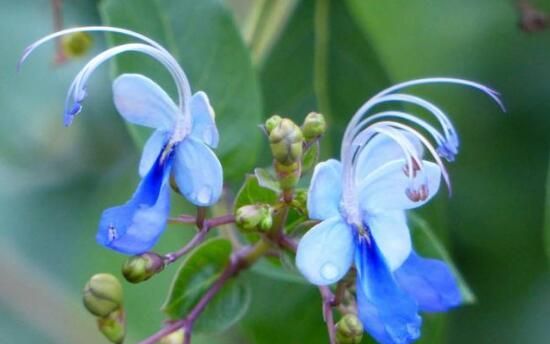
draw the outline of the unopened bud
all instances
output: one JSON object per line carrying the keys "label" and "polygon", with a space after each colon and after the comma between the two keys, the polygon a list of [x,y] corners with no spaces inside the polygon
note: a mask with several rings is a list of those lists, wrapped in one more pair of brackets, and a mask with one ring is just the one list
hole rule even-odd
{"label": "unopened bud", "polygon": [[337,344],[359,344],[362,340],[364,329],[362,324],[357,315],[353,314],[345,314],[336,325],[336,340]]}
{"label": "unopened bud", "polygon": [[273,128],[270,133],[269,136],[270,145],[274,159],[278,162],[284,165],[289,165],[301,160],[303,149],[303,135],[301,130],[292,120],[284,118],[280,121],[278,125]]}
{"label": "unopened bud", "polygon": [[126,261],[122,267],[122,272],[126,280],[132,283],[138,283],[147,280],[157,273],[164,269],[165,263],[163,258],[155,253],[151,252],[148,252],[140,255],[131,257]]}
{"label": "unopened bud", "polygon": [[312,140],[317,138],[324,134],[326,130],[326,122],[324,117],[321,113],[311,112],[306,117],[302,126],[303,130],[303,134],[306,140]]}
{"label": "unopened bud", "polygon": [[122,287],[117,278],[110,274],[103,273],[94,275],[88,282],[85,287],[83,293],[83,302],[88,311],[94,315],[101,317],[107,316],[122,306],[123,294]]}
{"label": "unopened bud", "polygon": [[272,209],[269,205],[259,204],[255,204],[253,205],[248,205],[238,208],[236,212],[236,223],[238,227],[246,231],[252,231],[256,230],[265,231],[270,229],[272,225]]}
{"label": "unopened bud", "polygon": [[296,209],[303,214],[307,215],[307,198],[308,194],[306,189],[300,189],[296,191],[292,202],[292,206]]}
{"label": "unopened bud", "polygon": [[97,319],[98,328],[102,333],[110,342],[115,344],[119,344],[123,343],[125,336],[126,330],[125,321],[125,317],[123,309],[120,309],[115,312],[113,312],[106,317],[102,317]]}
{"label": "unopened bud", "polygon": [[84,32],[77,32],[61,37],[61,44],[63,52],[67,57],[81,57],[85,55],[90,49],[92,45],[92,37],[88,33]]}
{"label": "unopened bud", "polygon": [[174,332],[164,337],[160,340],[158,344],[180,344],[184,342],[184,331],[185,330],[181,329],[179,330]]}
{"label": "unopened bud", "polygon": [[274,167],[275,171],[276,171],[279,182],[281,189],[286,190],[292,189],[298,182],[300,178],[301,172],[301,164],[298,162],[293,163],[288,165],[282,164],[275,160]]}
{"label": "unopened bud", "polygon": [[278,126],[282,119],[279,115],[274,115],[265,121],[265,128],[268,134],[269,135],[273,129],[277,126]]}

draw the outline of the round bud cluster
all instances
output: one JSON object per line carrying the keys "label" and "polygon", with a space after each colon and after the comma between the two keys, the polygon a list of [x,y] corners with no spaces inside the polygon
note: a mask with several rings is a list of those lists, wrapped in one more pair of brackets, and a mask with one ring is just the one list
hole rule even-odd
{"label": "round bud cluster", "polygon": [[290,165],[300,160],[302,156],[303,146],[303,135],[301,130],[294,122],[286,118],[282,118],[269,132],[269,137],[270,145],[274,159],[278,162],[284,165]]}
{"label": "round bud cluster", "polygon": [[248,205],[238,208],[236,212],[236,223],[238,227],[245,231],[266,231],[270,229],[273,223],[272,216],[272,210],[271,206],[263,204],[256,204],[252,205]]}
{"label": "round bud cluster", "polygon": [[122,287],[117,278],[110,274],[102,273],[95,275],[87,282],[83,291],[83,303],[90,313],[97,317],[98,328],[111,343],[119,344],[123,342],[125,335],[125,316],[123,308],[123,294]]}

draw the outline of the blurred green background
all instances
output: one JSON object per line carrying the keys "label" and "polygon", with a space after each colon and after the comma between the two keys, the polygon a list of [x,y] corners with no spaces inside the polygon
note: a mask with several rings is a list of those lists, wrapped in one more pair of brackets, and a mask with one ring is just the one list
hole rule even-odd
{"label": "blurred green background", "polygon": [[[442,106],[454,121],[462,138],[462,150],[456,162],[449,166],[454,188],[452,198],[444,191],[421,213],[444,242],[479,301],[452,312],[447,316],[427,316],[421,343],[550,343],[550,278],[547,254],[550,250],[549,168],[550,106],[550,30],[528,34],[517,27],[518,11],[513,0],[392,0],[200,0],[64,0],[63,7],[64,26],[107,24],[135,29],[163,43],[177,56],[190,78],[194,90],[204,89],[211,97],[223,139],[220,150],[229,187],[235,189],[253,167],[269,164],[269,155],[256,124],[275,112],[300,120],[312,109],[327,114],[331,131],[323,144],[323,156],[336,155],[343,128],[355,109],[377,91],[395,82],[429,76],[454,76],[482,82],[501,92],[508,111],[504,115],[485,97],[470,90],[446,86],[428,86],[413,90]],[[14,67],[26,45],[54,30],[51,2],[44,0],[0,1],[0,107],[0,343],[104,343],[91,318],[80,305],[80,289],[92,273],[117,272],[124,258],[95,244],[95,230],[101,210],[126,201],[136,185],[141,132],[129,131],[112,106],[109,80],[113,74],[125,71],[142,71],[170,89],[169,81],[159,66],[142,57],[129,56],[99,70],[92,79],[83,112],[70,129],[63,128],[61,117],[66,90],[86,58],[55,65],[55,43],[39,49],[18,74]],[[247,272],[253,288],[252,307],[244,320],[227,333],[198,336],[195,343],[327,343],[317,290],[309,286],[272,280]],[[130,343],[154,333],[162,323],[160,308],[176,266],[172,266],[149,282],[137,286],[125,284]],[[169,228],[158,246],[159,253],[174,250],[190,236],[183,228]],[[107,46],[104,35],[94,35],[93,50],[87,57]],[[550,12],[550,0],[531,1],[539,10]]]}

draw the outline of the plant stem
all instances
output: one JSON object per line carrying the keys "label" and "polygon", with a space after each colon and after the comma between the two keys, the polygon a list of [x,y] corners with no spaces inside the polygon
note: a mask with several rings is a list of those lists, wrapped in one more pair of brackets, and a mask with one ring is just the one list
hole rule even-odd
{"label": "plant stem", "polygon": [[229,263],[220,276],[211,286],[185,318],[171,323],[163,328],[155,334],[139,343],[142,344],[154,344],[159,340],[168,335],[180,329],[184,329],[184,344],[189,344],[191,340],[191,334],[193,325],[197,318],[204,310],[208,304],[220,290],[227,280],[235,276],[242,270],[250,266],[267,253],[270,248],[269,243],[264,240],[261,240],[253,246],[248,246],[232,254]]}
{"label": "plant stem", "polygon": [[[200,229],[190,241],[183,247],[175,252],[169,253],[164,256],[166,265],[172,263],[178,259],[186,254],[201,243],[203,242],[206,236],[212,228],[226,224],[235,222],[234,216],[230,214],[218,217],[200,221],[202,223],[202,227]],[[185,221],[191,221],[185,223],[199,223],[199,221],[187,215],[183,215],[178,218],[184,217]]]}
{"label": "plant stem", "polygon": [[336,344],[336,330],[334,322],[332,307],[334,300],[334,295],[328,286],[320,286],[319,289],[322,297],[323,317],[326,324],[329,336],[330,344]]}

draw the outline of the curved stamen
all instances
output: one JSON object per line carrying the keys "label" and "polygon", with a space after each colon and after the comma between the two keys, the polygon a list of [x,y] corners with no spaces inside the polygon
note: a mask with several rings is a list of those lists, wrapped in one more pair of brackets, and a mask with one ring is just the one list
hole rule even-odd
{"label": "curved stamen", "polygon": [[[422,128],[426,130],[433,138],[439,146],[444,144],[446,140],[440,132],[435,129],[432,125],[422,119],[415,116],[411,114],[399,111],[385,111],[383,112],[377,113],[369,116],[360,122],[355,129],[355,132],[359,131],[370,123],[380,119],[383,119],[387,117],[395,117],[412,122],[418,125]],[[354,132],[354,137],[356,135]]]}
{"label": "curved stamen", "polygon": [[441,109],[432,103],[421,98],[415,96],[404,94],[391,94],[378,98],[373,104],[373,106],[386,102],[396,101],[409,103],[417,105],[427,110],[437,118],[441,125],[446,139],[444,145],[449,151],[458,154],[459,140],[458,135],[453,125],[449,119]]}
{"label": "curved stamen", "polygon": [[505,110],[504,106],[501,101],[497,92],[481,84],[466,80],[454,78],[446,78],[438,77],[436,78],[427,78],[408,81],[390,87],[380,92],[363,104],[356,112],[350,121],[346,129],[342,143],[342,147],[341,156],[345,154],[345,147],[350,144],[353,139],[353,135],[352,134],[353,130],[361,119],[376,103],[377,98],[379,98],[398,90],[409,87],[418,85],[434,83],[447,83],[468,86],[479,90],[485,93],[495,101],[504,112]]}
{"label": "curved stamen", "polygon": [[343,205],[347,212],[348,222],[353,223],[360,223],[360,218],[358,200],[358,194],[356,176],[356,160],[361,151],[366,145],[370,139],[377,135],[386,135],[396,142],[403,151],[408,168],[408,175],[412,182],[415,166],[421,166],[422,162],[418,155],[418,153],[412,144],[402,133],[388,125],[389,122],[378,122],[366,128],[358,135],[352,144],[348,147],[349,151],[342,160],[343,168],[342,176],[343,180]]}
{"label": "curved stamen", "polygon": [[[108,49],[97,55],[84,66],[74,79],[69,90],[69,97],[72,92],[74,104],[80,104],[84,98],[85,94],[85,86],[90,76],[102,63],[119,54],[127,52],[139,52],[150,56],[164,65],[170,72],[178,88],[178,94],[181,94],[189,100],[191,96],[189,88],[182,90],[180,85],[183,80],[179,79],[179,75],[176,70],[177,68],[177,62],[158,49],[149,45],[138,43],[130,43]],[[191,117],[185,116],[179,117],[176,126],[178,128],[190,128],[191,124]],[[67,110],[75,105],[66,104],[66,114],[71,115]],[[66,118],[66,122],[71,121]],[[186,111],[185,107],[183,110]],[[178,129],[184,131],[183,129]]]}
{"label": "curved stamen", "polygon": [[[178,92],[178,104],[183,114],[188,113],[187,109],[188,105],[186,100],[190,99],[191,95],[191,89],[186,74],[171,54],[157,42],[143,35],[129,30],[111,27],[97,26],[91,26],[66,29],[49,35],[38,40],[26,48],[17,65],[18,70],[32,52],[41,45],[51,40],[61,36],[79,32],[109,32],[123,34],[140,40],[146,43],[131,43],[111,48],[101,53],[89,62],[77,76],[69,88],[69,94],[73,93],[75,101],[74,105],[66,104],[66,113],[70,119],[80,111],[83,94],[77,93],[84,90],[83,84],[98,65],[113,56],[122,52],[131,50],[145,53],[160,61],[167,68],[174,78]],[[185,127],[190,126],[191,116],[184,116],[183,120],[177,122],[176,132],[182,131],[181,127]]]}

